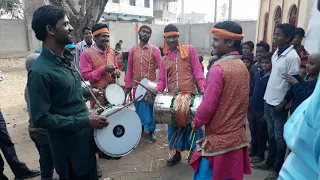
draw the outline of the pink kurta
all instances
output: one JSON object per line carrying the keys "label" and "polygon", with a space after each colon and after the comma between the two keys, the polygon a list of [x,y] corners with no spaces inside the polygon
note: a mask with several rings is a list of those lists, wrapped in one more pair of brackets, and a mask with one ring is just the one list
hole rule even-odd
{"label": "pink kurta", "polygon": [[[203,158],[208,158],[213,174],[212,180],[221,180],[227,178],[238,180],[243,179],[243,174],[251,174],[249,155],[247,146],[243,148],[237,149],[229,152],[213,156],[203,156],[202,151],[195,151],[191,159],[190,164],[193,168],[196,173],[199,167],[200,159]],[[209,124],[213,116],[219,104],[220,99],[224,86],[224,81],[223,72],[220,65],[215,65],[210,69],[208,79],[207,86],[205,91],[203,100],[197,111],[196,116],[193,121],[195,127],[199,129],[204,125]]]}
{"label": "pink kurta", "polygon": [[[134,61],[138,61],[142,60],[140,58],[142,57],[136,57],[138,58],[134,59],[134,53],[135,47],[134,47],[130,49],[128,59],[128,63],[125,80],[126,84],[126,88],[127,88],[133,87],[132,78],[133,80],[134,68]],[[158,91],[159,87],[162,87],[166,85],[161,83],[164,83],[165,73],[163,62],[161,57],[161,53],[159,49],[160,48],[154,47],[153,50],[152,55],[159,69],[159,75],[157,89]],[[151,46],[148,42],[142,49],[143,51],[147,49],[151,48]],[[149,56],[148,52],[143,55],[148,56]],[[141,67],[145,69],[149,67]]]}
{"label": "pink kurta", "polygon": [[[93,82],[99,81],[103,75],[103,74],[108,73],[105,71],[105,67],[101,67],[97,69],[94,69],[93,66],[92,60],[89,58],[88,53],[87,51],[83,51],[80,56],[80,67],[81,73],[83,77],[86,81]],[[113,60],[117,70],[118,69],[119,69],[116,59],[116,55],[114,54]],[[105,51],[99,50],[95,48],[98,51],[105,57],[107,57],[107,52]]]}
{"label": "pink kurta", "polygon": [[[189,56],[191,68],[192,68],[192,72],[193,76],[197,83],[200,90],[201,91],[203,92],[206,86],[206,84],[204,74],[202,70],[201,65],[199,61],[198,56],[195,49],[192,45],[186,45],[185,47],[187,48]],[[174,51],[168,51],[168,55],[167,56],[169,61],[170,61],[174,62],[177,56],[178,50],[178,49]],[[166,87],[166,79],[164,76],[164,78],[158,81],[159,87],[159,91],[164,91],[164,90]],[[163,81],[161,84],[160,81],[163,80]],[[182,59],[180,60],[182,61],[184,60]],[[178,58],[180,59],[180,57]]]}

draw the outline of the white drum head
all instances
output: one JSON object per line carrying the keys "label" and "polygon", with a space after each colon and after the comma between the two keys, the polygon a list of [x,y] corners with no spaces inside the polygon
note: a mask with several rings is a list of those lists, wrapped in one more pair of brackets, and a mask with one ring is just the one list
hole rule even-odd
{"label": "white drum head", "polygon": [[[146,94],[147,92],[147,90],[140,85],[139,84],[136,90],[135,96],[136,98],[140,96],[141,95],[143,96],[137,100],[140,101],[141,101]],[[143,79],[139,82],[146,87],[147,87],[148,81],[148,79],[146,78]]]}
{"label": "white drum head", "polygon": [[[136,147],[140,140],[141,136],[142,129],[142,125],[139,116],[135,112],[128,108],[125,108],[120,111],[108,117],[108,121],[109,123],[108,127],[101,129],[94,129],[94,137],[97,147],[105,154],[112,157],[121,157],[129,153]],[[122,107],[116,107],[105,110],[101,115],[105,116]]]}
{"label": "white drum head", "polygon": [[125,94],[123,90],[119,85],[115,84],[109,84],[105,90],[105,96],[109,103],[117,106],[118,105],[122,105],[124,103],[125,99]]}

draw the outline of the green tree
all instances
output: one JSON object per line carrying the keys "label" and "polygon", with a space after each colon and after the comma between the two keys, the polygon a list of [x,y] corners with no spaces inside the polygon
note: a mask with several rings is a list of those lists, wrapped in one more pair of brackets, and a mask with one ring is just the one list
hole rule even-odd
{"label": "green tree", "polygon": [[23,15],[22,2],[21,4],[20,0],[0,0],[0,17],[5,17],[13,19],[23,19]]}
{"label": "green tree", "polygon": [[86,26],[91,27],[99,21],[101,17],[108,2],[108,0],[49,0],[50,3],[64,8],[68,13],[69,18],[70,22],[74,29],[74,38],[75,42],[78,42],[82,40],[82,29]]}

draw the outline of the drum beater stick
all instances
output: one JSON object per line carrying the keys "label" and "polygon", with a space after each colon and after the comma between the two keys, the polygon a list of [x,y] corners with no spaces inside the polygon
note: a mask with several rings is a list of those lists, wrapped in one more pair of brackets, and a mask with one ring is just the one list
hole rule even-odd
{"label": "drum beater stick", "polygon": [[90,93],[92,97],[98,106],[100,108],[105,109],[100,103],[97,99],[88,85],[86,84],[84,79],[77,67],[74,65],[74,67],[84,83],[86,87]]}
{"label": "drum beater stick", "polygon": [[135,102],[143,96],[144,95],[140,95],[140,96],[131,102],[130,102],[126,104],[122,107],[121,108],[116,110],[105,116],[106,117],[108,117],[116,113],[129,106]]}

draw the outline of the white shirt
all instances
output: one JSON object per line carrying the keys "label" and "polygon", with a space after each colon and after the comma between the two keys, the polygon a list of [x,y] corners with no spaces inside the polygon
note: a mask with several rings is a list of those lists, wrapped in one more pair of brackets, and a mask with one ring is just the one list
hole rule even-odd
{"label": "white shirt", "polygon": [[278,54],[278,48],[275,52],[272,57],[272,69],[271,74],[269,79],[264,97],[264,100],[266,100],[266,103],[270,105],[276,106],[280,104],[280,103],[284,98],[286,94],[290,88],[290,84],[284,79],[282,74],[287,73],[291,75],[299,75],[300,69],[301,60],[297,53],[293,47],[294,46],[291,46],[285,50],[279,57]]}
{"label": "white shirt", "polygon": [[[76,53],[75,60],[75,64],[80,71],[80,56],[83,51],[89,48],[89,47],[86,42],[85,40],[82,41],[76,44]],[[93,40],[92,43],[93,45]]]}

